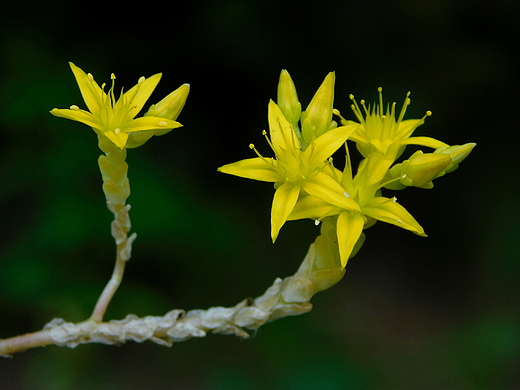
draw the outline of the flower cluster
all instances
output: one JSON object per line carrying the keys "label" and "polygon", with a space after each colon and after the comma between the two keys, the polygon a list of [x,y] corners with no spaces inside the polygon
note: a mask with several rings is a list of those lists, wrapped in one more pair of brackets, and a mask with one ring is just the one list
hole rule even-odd
{"label": "flower cluster", "polygon": [[[433,180],[455,170],[460,162],[468,156],[475,144],[451,146],[430,137],[412,137],[413,132],[432,112],[427,112],[423,118],[404,120],[406,109],[410,103],[409,92],[401,110],[397,115],[395,102],[384,109],[381,87],[379,91],[379,104],[368,105],[362,100],[359,105],[351,94],[352,108],[357,121],[346,120],[333,108],[335,74],[329,73],[306,109],[302,112],[295,86],[288,72],[282,70],[279,83],[277,103],[270,101],[268,107],[269,137],[263,132],[274,154],[275,158],[262,156],[252,144],[250,146],[258,156],[220,167],[218,171],[242,177],[274,183],[276,190],[272,204],[271,221],[271,234],[273,243],[285,221],[311,218],[321,224],[321,234],[316,241],[316,249],[328,264],[325,268],[333,268],[334,261],[339,269],[344,269],[349,258],[353,256],[361,246],[364,240],[363,230],[371,226],[378,220],[398,226],[421,236],[426,236],[422,227],[406,209],[398,203],[396,196],[388,198],[382,195],[382,188],[397,190],[412,186],[422,188],[433,188]],[[354,141],[363,158],[354,174],[346,140]],[[419,150],[402,162],[397,162],[408,144],[434,149],[429,154]],[[331,156],[344,145],[346,152],[346,162],[343,171],[335,167]],[[333,114],[339,117],[339,126],[333,119]]]}

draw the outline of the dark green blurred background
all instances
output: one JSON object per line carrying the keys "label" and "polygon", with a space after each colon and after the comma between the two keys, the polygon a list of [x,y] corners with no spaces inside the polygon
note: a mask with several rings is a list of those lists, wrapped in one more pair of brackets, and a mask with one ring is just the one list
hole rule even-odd
{"label": "dark green blurred background", "polygon": [[53,1],[5,3],[0,19],[0,338],[37,330],[55,316],[78,322],[88,317],[112,270],[114,249],[97,163],[98,151],[94,132],[83,125],[50,116],[49,109],[84,105],[67,62],[71,60],[102,82],[117,74],[117,86],[130,88],[140,76],[163,72],[163,79],[151,99],[154,103],[183,83],[191,83],[191,95],[179,120],[184,126],[129,153],[133,231],[139,233],[123,283],[107,313],[108,320],[129,314],[160,315],[174,308],[192,309],[234,304],[244,298],[261,294],[277,278],[293,274],[318,231],[311,221],[288,222],[275,245],[270,244],[269,215],[273,186],[216,173],[218,166],[252,156],[247,144],[254,142],[262,153],[270,154],[260,132],[267,127],[267,99],[274,98],[280,69],[289,69],[305,106],[329,70],[337,71],[336,107],[351,119],[349,93],[373,102],[381,85],[387,100],[402,102],[406,91],[413,91],[408,118],[421,117],[428,108],[435,114],[417,131],[453,144],[477,142],[478,146],[458,171],[436,182],[433,191],[410,189],[396,195],[421,223],[430,237],[424,239],[381,222],[369,230],[364,249],[349,263],[346,277],[335,287],[316,296],[312,313],[267,324],[250,340],[214,335],[165,348],[156,345],[129,343],[121,347],[86,345],[73,350],[53,346],[25,352],[0,362],[0,389],[520,389],[519,224],[518,44],[511,43],[519,33],[520,3],[515,0],[498,0],[491,2],[433,0],[292,2],[277,0],[196,1],[171,8],[171,3],[95,7],[89,3]]}

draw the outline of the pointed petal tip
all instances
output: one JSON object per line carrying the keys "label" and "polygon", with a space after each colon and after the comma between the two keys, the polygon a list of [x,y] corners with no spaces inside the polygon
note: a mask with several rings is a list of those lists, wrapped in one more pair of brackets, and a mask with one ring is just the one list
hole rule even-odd
{"label": "pointed petal tip", "polygon": [[279,234],[280,228],[276,228],[272,226],[271,229],[271,235],[272,243],[274,244]]}

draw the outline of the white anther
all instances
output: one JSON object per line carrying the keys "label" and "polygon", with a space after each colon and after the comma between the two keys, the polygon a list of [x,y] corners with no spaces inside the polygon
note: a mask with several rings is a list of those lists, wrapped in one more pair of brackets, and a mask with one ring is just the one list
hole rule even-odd
{"label": "white anther", "polygon": [[396,203],[397,203],[397,197],[394,196],[392,199],[393,202]]}
{"label": "white anther", "polygon": [[72,105],[71,104],[70,109],[74,111],[79,111],[79,107],[76,105]]}
{"label": "white anther", "polygon": [[143,83],[146,79],[144,76],[141,76],[138,81],[138,85],[139,84]]}
{"label": "white anther", "polygon": [[114,131],[114,132],[116,135],[120,133],[122,131],[118,128],[117,127]]}
{"label": "white anther", "polygon": [[322,222],[320,220],[315,220],[315,226],[317,226]]}
{"label": "white anther", "polygon": [[162,126],[166,126],[169,124],[166,122],[162,121],[157,123],[159,124],[157,125]]}
{"label": "white anther", "polygon": [[345,197],[350,198],[350,196],[345,190],[344,195]]}

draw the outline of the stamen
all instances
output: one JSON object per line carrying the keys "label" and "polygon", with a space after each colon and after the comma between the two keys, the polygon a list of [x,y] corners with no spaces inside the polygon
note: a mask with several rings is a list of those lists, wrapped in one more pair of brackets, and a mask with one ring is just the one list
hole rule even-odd
{"label": "stamen", "polygon": [[265,138],[271,148],[275,154],[276,156],[276,152],[270,140],[267,135],[267,133],[264,129],[262,132],[262,134]]}
{"label": "stamen", "polygon": [[315,226],[317,226],[322,222],[320,220],[315,220]]}
{"label": "stamen", "polygon": [[110,99],[111,107],[114,108],[115,106],[116,101],[114,93],[115,81],[115,76],[113,72],[111,75],[112,85],[108,93]]}
{"label": "stamen", "polygon": [[146,79],[144,76],[141,76],[138,81],[138,85],[139,84],[143,83]]}
{"label": "stamen", "polygon": [[[283,139],[286,146],[286,147],[290,149],[290,141],[292,144],[293,149],[298,149],[298,148],[295,142],[295,134],[293,130],[290,135],[290,139],[287,138],[287,133],[283,130],[283,126],[279,117],[277,121],[280,133],[281,134]],[[297,141],[299,147],[299,143],[296,139],[296,143]],[[291,131],[292,127],[291,125]],[[313,143],[310,144],[313,145]]]}
{"label": "stamen", "polygon": [[79,111],[79,107],[76,105],[72,105],[71,104],[70,109],[74,111]]}
{"label": "stamen", "polygon": [[117,135],[122,131],[118,128],[116,128],[114,131],[115,134]]}
{"label": "stamen", "polygon": [[397,122],[399,125],[404,117],[407,107],[411,102],[411,101],[409,97],[411,92],[409,91],[408,91],[400,113],[399,118]]}
{"label": "stamen", "polygon": [[366,115],[369,115],[370,109],[370,105],[369,105],[367,110],[367,107],[365,105],[365,101],[363,98],[360,102],[361,104],[364,109]]}
{"label": "stamen", "polygon": [[344,117],[341,114],[339,110],[335,109],[333,109],[333,114],[339,117],[341,121],[346,121]]}
{"label": "stamen", "polygon": [[365,122],[360,109],[355,99],[353,94],[350,94],[349,98],[353,101],[353,105],[352,103],[351,108],[357,118],[360,122],[361,123],[365,123]]}
{"label": "stamen", "polygon": [[379,114],[382,118],[383,116],[383,102],[382,91],[382,87],[380,87],[378,88],[379,96]]}
{"label": "stamen", "polygon": [[345,166],[345,170],[347,170],[352,173],[352,168],[350,155],[348,146],[347,142],[345,142],[346,158]]}
{"label": "stamen", "polygon": [[251,143],[250,145],[249,143],[249,148],[253,150],[257,155],[258,157],[262,159],[265,163],[270,164],[270,162],[258,152],[253,143]]}
{"label": "stamen", "polygon": [[266,158],[259,153],[255,147],[254,144],[251,143],[249,146],[250,149],[254,150],[258,157],[262,159],[262,161],[272,167],[275,166],[275,162],[274,159],[270,158]]}
{"label": "stamen", "polygon": [[166,122],[162,121],[157,123],[159,124],[157,125],[162,126],[166,126],[169,124]]}
{"label": "stamen", "polygon": [[337,171],[334,167],[333,163],[333,159],[334,158],[330,157],[326,160],[326,162],[330,167],[335,180],[338,182],[340,182],[341,181],[337,173]]}
{"label": "stamen", "polygon": [[397,203],[397,198],[395,195],[392,199],[393,203]]}
{"label": "stamen", "polygon": [[345,197],[350,198],[350,196],[345,190],[344,195]]}
{"label": "stamen", "polygon": [[94,80],[93,75],[90,73],[88,73],[87,76],[89,82],[95,81]]}

